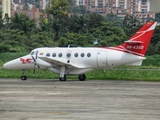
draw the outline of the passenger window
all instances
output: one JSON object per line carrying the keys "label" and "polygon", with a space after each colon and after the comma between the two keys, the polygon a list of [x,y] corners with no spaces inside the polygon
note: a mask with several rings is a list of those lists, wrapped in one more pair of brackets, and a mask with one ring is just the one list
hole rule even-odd
{"label": "passenger window", "polygon": [[62,57],[62,53],[59,53],[59,57]]}
{"label": "passenger window", "polygon": [[81,53],[81,57],[84,57],[86,55],[83,53]]}
{"label": "passenger window", "polygon": [[56,57],[56,53],[54,53],[53,52],[52,57]]}
{"label": "passenger window", "polygon": [[78,53],[75,53],[74,56],[77,57],[78,57]]}
{"label": "passenger window", "polygon": [[89,53],[88,52],[87,57],[91,57],[91,53]]}
{"label": "passenger window", "polygon": [[71,57],[71,53],[67,53],[67,55],[66,55],[68,58]]}
{"label": "passenger window", "polygon": [[50,53],[47,53],[46,56],[49,57],[50,55]]}

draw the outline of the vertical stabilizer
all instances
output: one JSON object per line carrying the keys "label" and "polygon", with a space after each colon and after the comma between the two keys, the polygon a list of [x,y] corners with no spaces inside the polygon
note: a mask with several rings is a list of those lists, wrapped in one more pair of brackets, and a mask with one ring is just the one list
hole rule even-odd
{"label": "vertical stabilizer", "polygon": [[127,41],[123,42],[125,43],[116,47],[113,48],[116,48],[118,50],[129,53],[134,54],[140,56],[145,56],[146,52],[148,48],[148,46],[150,43],[150,41],[152,37],[154,30],[156,26],[157,22],[146,22],[148,23],[144,24],[142,28]]}

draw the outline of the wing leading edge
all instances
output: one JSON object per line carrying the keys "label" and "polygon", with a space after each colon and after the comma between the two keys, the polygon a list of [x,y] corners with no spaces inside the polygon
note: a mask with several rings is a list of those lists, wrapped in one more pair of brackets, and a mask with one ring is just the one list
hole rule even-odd
{"label": "wing leading edge", "polygon": [[53,67],[57,67],[64,66],[67,68],[85,68],[87,67],[81,64],[77,64],[79,65],[75,64],[69,60],[64,59],[60,58],[56,58],[46,57],[37,57],[40,59],[45,61],[46,62],[50,63]]}

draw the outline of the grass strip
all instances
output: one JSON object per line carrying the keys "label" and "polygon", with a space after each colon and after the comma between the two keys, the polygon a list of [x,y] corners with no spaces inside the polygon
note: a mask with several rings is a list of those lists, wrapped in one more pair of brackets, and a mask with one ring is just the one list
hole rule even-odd
{"label": "grass strip", "polygon": [[[145,81],[160,81],[160,69],[113,69],[111,70],[95,70],[86,74],[87,78],[87,80],[128,80]],[[47,70],[36,70],[36,72],[37,73],[33,74],[33,70],[28,70],[25,75],[29,78],[47,79],[58,79],[59,77],[59,75]],[[0,68],[0,78],[20,78],[22,74],[22,71],[20,70],[7,70],[2,68],[1,70]],[[78,80],[78,77],[76,76],[67,76],[68,79],[71,79]]]}

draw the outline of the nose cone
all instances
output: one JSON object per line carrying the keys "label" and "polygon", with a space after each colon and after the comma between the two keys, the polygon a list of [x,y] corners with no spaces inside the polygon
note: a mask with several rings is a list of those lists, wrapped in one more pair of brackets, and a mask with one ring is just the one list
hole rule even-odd
{"label": "nose cone", "polygon": [[3,65],[3,68],[10,69],[18,69],[16,70],[21,69],[29,69],[33,68],[32,59],[29,55],[28,56],[24,56],[13,60],[8,62]]}
{"label": "nose cone", "polygon": [[19,62],[19,60],[17,59],[10,61],[4,64],[3,67],[3,68],[8,69],[16,69]]}
{"label": "nose cone", "polygon": [[8,69],[9,69],[10,65],[10,62],[8,62],[4,64],[3,67],[3,68]]}

